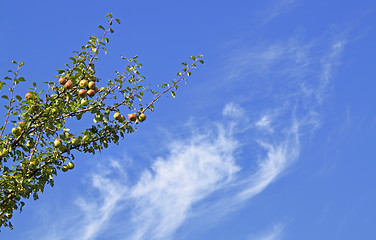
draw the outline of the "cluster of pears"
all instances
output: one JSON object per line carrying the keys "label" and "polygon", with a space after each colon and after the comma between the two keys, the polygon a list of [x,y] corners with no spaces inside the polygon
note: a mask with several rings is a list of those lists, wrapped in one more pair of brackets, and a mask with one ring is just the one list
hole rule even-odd
{"label": "cluster of pears", "polygon": [[68,172],[66,171],[70,170],[74,168],[74,166],[73,162],[69,162],[67,165],[63,165],[62,167],[62,171],[64,172]]}
{"label": "cluster of pears", "polygon": [[[81,99],[82,97],[81,103],[82,105],[87,106],[89,103],[87,99],[85,98],[86,96],[93,97],[98,91],[99,93],[99,88],[96,86],[95,81],[90,80],[90,81],[85,80],[87,79],[82,79],[81,81],[80,79],[79,85],[80,89],[78,91],[78,95]],[[72,81],[67,79],[63,77],[62,76],[59,80],[60,85],[64,85],[64,88],[70,90],[71,88],[72,90],[74,86]]]}
{"label": "cluster of pears", "polygon": [[22,127],[24,127],[25,123],[26,122],[22,121],[20,122],[19,122],[17,127],[12,128],[12,133],[17,136],[18,136],[20,135],[22,131]]}
{"label": "cluster of pears", "polygon": [[[131,113],[127,115],[129,116],[128,117],[129,121],[135,121],[136,123],[140,122],[144,122],[142,121],[146,120],[146,115],[143,113],[142,113],[138,115],[135,113]],[[116,112],[113,116],[115,120],[120,121],[118,122],[123,123],[125,121],[125,117],[124,116],[119,113],[121,112]]]}
{"label": "cluster of pears", "polygon": [[[23,121],[19,122],[18,126],[13,128],[12,129],[12,133],[17,136],[19,136],[20,135],[22,131],[22,127],[24,127],[25,123],[26,122]],[[9,152],[10,151],[6,148],[4,148],[0,150],[0,158],[3,157],[7,157]],[[32,147],[31,146],[30,142],[28,147]]]}
{"label": "cluster of pears", "polygon": [[[60,149],[62,152],[65,148],[66,147],[62,144],[62,140],[58,138],[54,142],[54,147]],[[74,164],[71,162],[70,161],[67,165],[63,165],[62,167],[62,171],[65,172],[69,170],[74,168]],[[72,144],[76,145],[78,144],[78,140],[79,139],[75,138],[73,139],[72,140]]]}

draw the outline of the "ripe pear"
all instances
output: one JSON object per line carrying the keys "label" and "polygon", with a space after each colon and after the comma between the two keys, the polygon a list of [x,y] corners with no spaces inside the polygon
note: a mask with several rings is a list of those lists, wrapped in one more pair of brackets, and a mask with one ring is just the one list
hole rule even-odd
{"label": "ripe pear", "polygon": [[67,165],[63,165],[62,167],[62,171],[65,172],[67,172],[69,169]]}
{"label": "ripe pear", "polygon": [[68,89],[72,89],[73,87],[73,82],[70,80],[69,80],[65,83],[64,88]]}
{"label": "ripe pear", "polygon": [[94,81],[90,81],[88,84],[88,88],[94,90],[95,88],[95,82]]}
{"label": "ripe pear", "polygon": [[59,82],[62,86],[63,85],[68,81],[64,78],[62,76],[59,80]]}
{"label": "ripe pear", "polygon": [[59,148],[62,146],[62,142],[61,139],[56,139],[54,142],[54,147]]}
{"label": "ripe pear", "polygon": [[21,132],[21,128],[19,127],[14,128],[12,129],[12,133],[16,135],[17,137]]}
{"label": "ripe pear", "polygon": [[32,95],[32,94],[33,93],[29,92],[25,95],[25,99],[29,99]]}
{"label": "ripe pear", "polygon": [[130,113],[132,114],[128,114],[128,118],[130,121],[134,121],[138,118],[137,117],[136,113]]}
{"label": "ripe pear", "polygon": [[141,122],[145,121],[146,119],[146,115],[143,113],[142,113],[138,116],[138,120]]}
{"label": "ripe pear", "polygon": [[84,89],[80,89],[78,95],[82,98],[86,97],[87,93],[88,92]]}
{"label": "ripe pear", "polygon": [[121,116],[120,112],[116,112],[113,116],[113,117],[115,120],[119,120],[120,116]]}
{"label": "ripe pear", "polygon": [[88,96],[93,97],[95,94],[95,90],[91,89],[87,91],[87,95],[90,95]]}
{"label": "ripe pear", "polygon": [[29,140],[26,145],[26,147],[31,148],[35,145],[34,144],[33,141],[31,141]]}
{"label": "ripe pear", "polygon": [[3,148],[0,153],[0,157],[6,157],[8,154],[8,150],[5,148]]}
{"label": "ripe pear", "polygon": [[122,123],[125,121],[125,117],[122,115],[120,115],[120,117],[118,119],[119,122]]}
{"label": "ripe pear", "polygon": [[88,100],[84,98],[84,99],[81,100],[81,105],[86,106],[89,104]]}
{"label": "ripe pear", "polygon": [[87,80],[84,79],[80,81],[79,85],[81,88],[85,88],[89,85],[88,84]]}
{"label": "ripe pear", "polygon": [[74,168],[74,164],[71,162],[69,162],[67,166],[69,170],[70,169],[73,169]]}

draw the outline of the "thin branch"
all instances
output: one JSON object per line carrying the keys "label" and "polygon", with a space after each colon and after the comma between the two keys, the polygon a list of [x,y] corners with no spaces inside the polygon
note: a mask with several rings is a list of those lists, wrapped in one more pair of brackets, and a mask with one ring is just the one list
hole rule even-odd
{"label": "thin branch", "polygon": [[18,73],[22,65],[20,64],[19,64],[13,80],[13,85],[11,90],[11,94],[9,102],[8,110],[6,119],[4,124],[3,127],[2,131],[0,135],[0,139],[1,139],[5,130],[6,126],[7,125],[10,114],[12,102],[13,100],[13,95],[16,84],[16,79],[18,75]]}

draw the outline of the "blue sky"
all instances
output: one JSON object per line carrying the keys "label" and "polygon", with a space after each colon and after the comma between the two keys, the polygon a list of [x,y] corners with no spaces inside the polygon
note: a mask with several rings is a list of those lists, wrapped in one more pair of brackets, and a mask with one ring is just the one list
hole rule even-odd
{"label": "blue sky", "polygon": [[114,78],[114,71],[122,68],[120,56],[138,56],[143,65],[142,73],[154,85],[172,80],[183,62],[191,55],[204,54],[206,64],[193,72],[188,84],[180,87],[176,99],[163,98],[135,134],[127,136],[121,143],[95,156],[78,154],[74,171],[58,174],[54,188],[48,187],[38,201],[29,200],[22,214],[13,214],[14,231],[4,229],[0,234],[0,239],[30,239],[55,240],[66,239],[99,240],[115,239],[124,240],[163,239],[190,240],[210,239],[263,240],[302,239],[376,239],[374,228],[376,222],[375,159],[376,122],[375,103],[376,2],[371,0],[323,1],[294,0],[202,1],[73,1],[1,1],[0,6],[0,72],[3,77],[12,66],[11,60],[26,61],[21,74],[28,80],[19,91],[26,92],[31,83],[49,81],[68,61],[68,57],[93,35],[100,34],[97,25],[106,23],[105,15],[110,12],[122,20],[111,37],[107,55],[103,55],[97,66],[98,77],[105,79]]}

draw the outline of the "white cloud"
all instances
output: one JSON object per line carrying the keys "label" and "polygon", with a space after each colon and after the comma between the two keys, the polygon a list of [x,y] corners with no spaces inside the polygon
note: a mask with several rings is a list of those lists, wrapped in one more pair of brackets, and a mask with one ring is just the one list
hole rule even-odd
{"label": "white cloud", "polygon": [[246,115],[244,109],[241,108],[238,104],[231,102],[232,103],[227,103],[223,109],[222,114],[224,116],[236,118],[246,117]]}
{"label": "white cloud", "polygon": [[259,162],[259,167],[256,173],[247,179],[246,180],[247,183],[245,188],[237,194],[237,200],[242,201],[247,200],[258,194],[262,191],[282,174],[284,170],[298,158],[300,149],[300,146],[297,129],[295,129],[284,141],[277,144],[273,144],[260,142],[267,152],[266,157]]}
{"label": "white cloud", "polygon": [[273,117],[269,114],[264,114],[266,115],[262,115],[259,120],[255,123],[255,126],[261,130],[265,130],[271,133],[273,133],[273,129],[271,125],[272,121],[273,121]]}
{"label": "white cloud", "polygon": [[[230,210],[235,210],[244,202],[263,191],[271,183],[297,158],[299,150],[298,127],[291,128],[283,143],[274,144],[260,141],[260,145],[266,150],[265,158],[260,160],[258,167],[254,173],[248,173],[242,178],[238,174],[242,168],[236,164],[235,155],[240,145],[235,139],[234,132],[225,125],[217,124],[217,134],[208,133],[204,134],[194,134],[190,139],[172,142],[167,156],[157,158],[149,170],[144,171],[135,185],[126,187],[121,191],[115,181],[97,175],[91,180],[94,187],[102,192],[100,196],[108,196],[107,205],[105,200],[102,208],[97,200],[90,198],[85,203],[91,201],[92,205],[80,204],[88,226],[84,229],[81,235],[89,239],[96,234],[111,221],[108,217],[112,215],[115,210],[114,206],[118,206],[117,211],[124,210],[125,205],[118,202],[125,201],[128,205],[126,217],[121,220],[125,226],[130,227],[118,235],[126,234],[125,239],[139,240],[144,239],[170,239],[186,220],[202,215],[204,211],[209,216],[220,209],[225,213]],[[212,208],[204,209],[200,208],[200,203],[211,195],[219,192],[221,197],[214,203]],[[242,108],[231,105],[226,105],[224,113],[232,111],[228,109],[236,109],[245,112]]]}
{"label": "white cloud", "polygon": [[262,18],[264,24],[269,22],[277,17],[290,11],[291,11],[296,4],[296,0],[274,0],[267,6],[267,10],[263,12],[264,17]]}
{"label": "white cloud", "polygon": [[[76,201],[80,211],[76,211],[74,217],[75,227],[65,231],[60,230],[52,234],[48,235],[49,239],[63,239],[67,236],[71,239],[95,239],[111,228],[110,235],[120,238],[136,240],[149,239],[171,239],[176,231],[188,220],[200,217],[205,212],[206,217],[221,212],[225,212],[238,209],[241,204],[261,192],[281,174],[286,167],[296,158],[299,147],[297,136],[297,128],[286,137],[286,141],[275,144],[259,141],[260,145],[266,150],[265,158],[260,159],[258,166],[254,172],[244,173],[244,169],[236,163],[236,153],[242,146],[236,138],[237,131],[233,131],[234,126],[230,123],[212,124],[217,130],[199,134],[196,130],[189,139],[180,140],[170,143],[167,155],[156,159],[149,170],[145,169],[133,186],[126,183],[127,176],[124,172],[124,168],[119,161],[109,160],[108,168],[100,167],[101,171],[92,173],[88,179],[91,185],[91,190],[83,193]],[[245,110],[233,104],[227,104],[224,109],[224,115],[233,111],[245,114]],[[203,209],[202,202],[214,194],[220,196],[209,208]]]}
{"label": "white cloud", "polygon": [[218,136],[203,135],[199,136],[192,136],[192,139],[188,141],[176,142],[172,144],[169,155],[165,158],[160,158],[156,160],[152,167],[152,171],[145,171],[142,175],[137,185],[133,187],[130,197],[136,204],[133,214],[132,220],[136,227],[136,232],[132,239],[167,239],[186,220],[193,205],[229,183],[239,169],[235,162],[234,152],[239,144],[229,136],[223,128],[218,128]]}
{"label": "white cloud", "polygon": [[[93,173],[91,177],[91,184],[94,189],[95,187],[96,193],[93,198],[86,199],[81,196],[77,200],[76,198],[76,203],[82,212],[83,217],[82,222],[84,223],[81,232],[79,239],[86,240],[93,239],[105,228],[113,214],[116,212],[127,191],[127,188],[119,182],[109,178],[102,174],[97,173]],[[95,199],[95,201],[91,200]]]}
{"label": "white cloud", "polygon": [[[285,227],[285,225],[281,224],[275,224],[271,230],[269,232],[265,233],[264,234],[257,238],[257,240],[281,240],[282,238],[282,234]],[[254,239],[250,239],[248,240],[252,240]]]}

